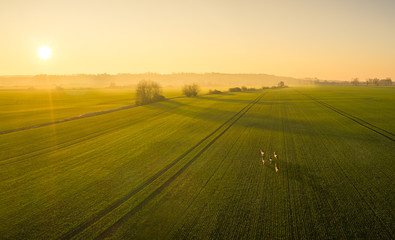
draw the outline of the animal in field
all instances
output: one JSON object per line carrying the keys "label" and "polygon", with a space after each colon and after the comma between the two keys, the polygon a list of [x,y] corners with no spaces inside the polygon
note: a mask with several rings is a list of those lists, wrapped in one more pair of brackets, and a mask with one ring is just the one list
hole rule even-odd
{"label": "animal in field", "polygon": [[260,148],[260,152],[263,159],[264,156],[264,153]]}
{"label": "animal in field", "polygon": [[269,159],[271,165],[272,162],[272,158],[271,155]]}
{"label": "animal in field", "polygon": [[278,160],[278,156],[274,151],[274,157],[277,161]]}
{"label": "animal in field", "polygon": [[275,164],[275,168],[276,172],[279,172],[279,170],[276,163]]}

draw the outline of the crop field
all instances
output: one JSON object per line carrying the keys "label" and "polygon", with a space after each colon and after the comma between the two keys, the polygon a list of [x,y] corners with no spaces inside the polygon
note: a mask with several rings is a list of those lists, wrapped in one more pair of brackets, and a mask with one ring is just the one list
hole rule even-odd
{"label": "crop field", "polygon": [[[176,98],[157,103],[31,129],[0,133],[0,239],[358,239],[393,239],[395,235],[394,203],[395,141],[395,88],[333,87],[294,87],[279,89],[267,89],[260,91],[199,96],[194,98]],[[0,93],[1,98],[0,132],[46,122],[51,119],[38,113],[43,105],[52,101],[37,100],[30,112],[25,108],[19,116],[9,96]],[[61,106],[73,106],[75,115],[130,104],[125,92],[119,95],[115,93],[104,98],[92,96],[91,101],[85,105],[73,104],[69,97]],[[74,116],[71,111],[57,114],[58,118]],[[98,107],[103,102],[112,103],[103,108]],[[35,97],[25,95],[25,102]],[[260,150],[265,152],[263,165]],[[275,151],[279,159],[273,158]]]}
{"label": "crop field", "polygon": [[[12,129],[17,129],[36,125],[49,122],[53,122],[73,117],[83,114],[108,110],[135,104],[135,89],[67,89],[63,90],[45,89],[38,89],[36,90],[0,90],[0,132]],[[163,94],[167,97],[175,97],[181,95],[181,91],[177,88],[165,88]]]}

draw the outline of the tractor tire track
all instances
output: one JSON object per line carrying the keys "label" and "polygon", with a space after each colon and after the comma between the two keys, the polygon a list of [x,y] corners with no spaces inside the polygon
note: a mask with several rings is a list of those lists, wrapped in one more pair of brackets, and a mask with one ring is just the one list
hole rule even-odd
{"label": "tractor tire track", "polygon": [[[74,237],[95,223],[115,209],[135,195],[164,174],[171,168],[183,159],[194,150],[204,143],[208,139],[215,134],[228,124],[231,123],[221,134],[214,139],[216,140],[220,136],[236,122],[240,118],[254,105],[264,96],[264,93],[255,99],[244,107],[238,112],[208,135],[201,140],[162,169],[145,181],[139,186],[104,209],[99,212],[90,219],[83,223],[79,225],[74,229],[64,234],[64,235],[59,238],[63,240],[70,239]],[[167,181],[166,180],[167,186],[172,181],[186,169],[195,159],[195,157]],[[139,205],[140,208],[151,200],[154,196],[151,194],[141,203],[133,209],[137,209]],[[164,184],[158,188],[157,188],[155,196],[160,193],[161,189],[158,193],[158,191]],[[214,142],[212,141],[208,144],[211,146]],[[135,210],[132,214],[130,212],[126,215],[133,215]],[[209,147],[207,146],[203,149],[205,150]]]}
{"label": "tractor tire track", "polygon": [[[287,147],[286,142],[286,137],[284,119],[283,113],[284,109],[282,107],[280,110],[281,121],[282,123],[282,129],[284,148],[284,158],[282,159],[286,159],[286,163],[287,171],[286,169],[287,177],[287,184],[288,192],[289,210],[290,212],[289,217],[290,229],[291,235],[291,239],[295,239],[293,224],[293,215],[291,201],[290,180],[289,182],[289,178],[290,179],[289,175],[289,171],[288,160],[286,151]],[[300,236],[297,237],[300,238]]]}
{"label": "tractor tire track", "polygon": [[313,97],[295,90],[297,92],[305,96],[335,112],[345,117],[370,130],[390,140],[395,142],[395,140],[393,137],[395,134],[376,126],[370,123],[350,114],[332,106],[332,105],[329,104],[321,101]]}
{"label": "tractor tire track", "polygon": [[[110,236],[124,223],[131,217],[146,205],[153,199],[158,195],[168,186],[174,181],[194,162],[200,157],[202,153],[206,151],[209,148],[241,118],[263,97],[263,94],[249,104],[239,112],[234,115],[231,119],[235,118],[228,126],[213,139],[201,150],[179,170],[160,186],[156,189],[147,197],[112,225],[105,230],[98,236],[94,239],[104,239]],[[208,136],[213,135],[214,131],[213,133]],[[219,130],[218,128],[215,132]]]}
{"label": "tractor tire track", "polygon": [[[267,202],[267,197],[262,197],[260,202],[261,204],[260,213],[257,220],[258,224],[256,225],[262,225],[264,226],[264,230],[258,233],[259,237],[259,239],[265,239],[264,233],[266,233],[267,228],[266,224],[263,224],[265,219],[263,217],[265,210],[264,212]],[[262,163],[262,168],[264,176],[262,186],[262,188],[264,191],[267,184],[268,178],[267,176],[269,171],[267,167]],[[270,134],[269,141],[269,145],[268,149],[271,149],[271,144],[272,134]]]}
{"label": "tractor tire track", "polygon": [[[314,195],[315,199],[317,199],[317,202],[323,202],[326,204],[322,204],[329,207],[330,213],[331,216],[333,221],[335,222],[338,229],[337,230],[341,237],[341,239],[346,239],[347,237],[344,233],[343,227],[342,226],[338,219],[335,215],[335,210],[330,202],[328,197],[325,197],[328,195],[323,195],[324,197],[321,196],[321,193],[324,192],[320,182],[326,182],[324,181],[314,181],[316,180],[312,181],[310,187],[312,188]],[[316,168],[312,167],[306,159],[307,158],[301,158],[304,164],[304,168],[309,170],[305,171],[312,174]],[[308,148],[305,147],[309,145],[305,140],[305,138],[301,138],[302,146],[303,147],[299,148],[305,152],[309,152]],[[292,145],[297,146],[297,140],[293,136],[292,141]],[[291,130],[291,135],[296,137],[297,133],[293,131],[292,132],[292,127]],[[335,236],[327,234],[325,235],[329,238],[333,238]],[[305,216],[306,218],[306,213],[307,209],[305,209],[302,220]],[[326,145],[323,146],[329,151]],[[290,126],[289,122],[287,125]],[[296,113],[292,113],[290,114],[294,114]],[[311,120],[310,123],[311,125]]]}
{"label": "tractor tire track", "polygon": [[[43,123],[30,126],[23,127],[14,129],[0,131],[0,135],[1,135],[28,130],[53,125],[62,123],[81,119],[91,117],[93,117],[110,113],[128,109],[137,107],[140,105],[133,104],[112,109],[111,109],[87,113],[72,117],[59,120],[51,122]],[[180,97],[173,97],[171,98],[167,98],[163,101],[167,101],[178,98],[182,98]]]}
{"label": "tractor tire track", "polygon": [[35,125],[20,128],[1,131],[0,130],[0,135],[2,135],[27,130],[44,127],[47,126],[58,124],[75,120],[91,117],[97,116],[114,112],[132,108],[137,107],[137,105],[127,105],[129,106],[125,106],[113,109],[106,110],[82,114],[78,116],[73,117],[55,121],[51,122],[43,123]]}
{"label": "tractor tire track", "polygon": [[[29,152],[14,156],[4,159],[0,159],[0,167],[2,165],[4,165],[9,164],[29,159],[30,158],[53,152],[54,151],[60,150],[80,143],[99,137],[106,134],[116,132],[122,130],[123,128],[130,127],[130,123],[126,123],[128,124],[118,125],[110,129],[108,129],[98,132],[94,132],[90,133],[78,138],[73,138],[73,139],[62,142],[55,145],[42,148]],[[17,158],[18,158],[25,156],[29,156],[27,158],[5,163],[1,163],[2,162],[8,161]],[[164,111],[152,116],[155,118],[167,112]],[[140,120],[135,123],[141,122],[146,120]],[[27,155],[33,154],[33,153],[37,153],[35,154],[30,156]]]}
{"label": "tractor tire track", "polygon": [[[216,168],[214,171],[206,181],[199,191],[198,192],[193,198],[184,211],[175,223],[170,227],[168,232],[164,235],[163,239],[168,239],[168,237],[171,233],[176,225],[178,225],[181,221],[181,220],[187,213],[190,208],[194,203],[206,187],[211,180],[213,178],[224,163],[226,159],[230,152],[231,151],[228,151]],[[230,167],[231,165],[231,161],[226,167],[226,169],[225,169],[221,179],[222,179],[225,174]],[[231,150],[241,136],[240,134],[230,148]]]}
{"label": "tractor tire track", "polygon": [[[49,153],[69,147],[95,138],[115,131],[118,131],[127,126],[120,126],[120,127],[109,129],[111,130],[106,130],[104,131],[91,133],[79,138],[77,138],[70,140],[51,146],[35,150],[35,151],[30,152],[11,157],[6,159],[0,160],[0,162],[5,162],[7,162],[6,163],[1,163],[0,166],[9,164],[25,160],[27,160],[30,158],[42,155],[43,154]],[[13,159],[22,157],[27,155],[31,155],[23,159],[17,160],[10,162],[5,161],[9,161]]]}
{"label": "tractor tire track", "polygon": [[[306,94],[300,92],[296,90],[295,91],[311,99],[316,102],[319,101],[314,99],[310,96]],[[387,173],[386,173],[379,168],[375,168],[378,170],[376,171],[379,171],[385,176],[389,178],[390,178]],[[392,135],[395,135],[383,129],[382,130]],[[325,104],[327,103],[321,102],[319,103],[324,104]],[[367,123],[367,122],[361,119],[360,120],[362,121]],[[367,124],[370,124],[370,125],[375,127],[375,126],[371,124],[369,123]],[[390,140],[394,141],[391,137]],[[382,129],[378,127],[377,127],[375,128]],[[360,118],[354,117],[357,119],[358,119]],[[343,112],[346,114],[348,113]],[[378,134],[382,135],[381,133]],[[331,105],[327,104],[328,105],[330,106]],[[375,131],[377,133],[374,129],[373,131]],[[388,138],[387,135],[386,137]],[[332,108],[331,110],[333,110]],[[339,111],[341,111],[340,109]],[[350,116],[352,116],[351,114]]]}
{"label": "tractor tire track", "polygon": [[[269,232],[267,229],[267,224],[265,224],[265,220],[264,215],[266,209],[265,207],[267,206],[268,198],[263,196],[262,197],[260,202],[261,207],[260,209],[261,211],[257,220],[259,226],[264,226],[263,231],[262,230],[258,232],[258,239],[266,239],[265,233]],[[262,189],[265,190],[266,185],[269,185],[268,180],[269,169],[262,162],[262,168],[264,176],[263,180]],[[266,139],[268,139],[265,144],[267,146],[265,151],[270,155],[270,151],[274,148],[272,148],[273,131],[271,129],[269,130],[270,134],[270,136]],[[269,112],[273,112],[273,105],[272,106],[271,104]],[[266,163],[268,160],[267,158]],[[263,139],[262,142],[264,141]]]}
{"label": "tractor tire track", "polygon": [[[382,225],[389,236],[393,239],[392,231],[389,229],[382,219],[381,219],[373,208],[367,201],[363,196],[359,189],[357,188],[338,161],[334,158],[333,159],[333,160],[340,170],[343,175],[355,190],[358,195],[375,217]],[[322,102],[310,96],[297,91],[298,92],[303,95],[311,99],[316,102],[321,104],[326,107],[344,116],[373,131],[393,141],[395,141],[394,139],[367,126],[362,124],[356,120],[355,120],[353,116],[335,108],[328,104]],[[328,152],[330,150],[324,144],[324,146]],[[378,129],[382,129],[380,128],[370,124],[372,126],[377,128]],[[382,130],[388,133],[390,133],[384,130]],[[358,118],[355,117],[357,120]],[[343,112],[344,114],[341,113]]]}
{"label": "tractor tire track", "polygon": [[[338,167],[343,175],[355,190],[358,195],[361,199],[366,205],[371,212],[372,212],[376,219],[377,220],[380,222],[385,230],[391,238],[392,239],[394,239],[391,229],[389,229],[382,219],[381,219],[373,208],[363,196],[362,194],[350,178],[346,173],[346,172],[340,164],[335,158],[332,158],[335,163]],[[324,146],[328,152],[330,150],[324,144]]]}
{"label": "tractor tire track", "polygon": [[[323,206],[324,205],[328,206],[331,217],[338,229],[337,230],[336,228],[337,232],[341,237],[341,239],[346,239],[347,237],[344,233],[343,227],[342,226],[335,214],[335,210],[332,205],[328,199],[327,195],[321,194],[324,190],[319,181],[311,181],[311,186],[314,193],[313,196],[318,200],[316,201],[321,203],[324,202]],[[313,173],[315,168],[310,166],[309,162],[304,158],[303,157],[304,167],[309,170],[306,172]],[[325,234],[328,238],[332,238],[336,237],[327,233]],[[305,144],[305,142],[303,139],[303,146],[307,146],[309,144]],[[327,147],[326,145],[325,148],[328,152],[329,151]],[[332,231],[331,233],[336,232],[336,231]],[[304,151],[308,151],[306,148]],[[295,142],[294,145],[296,145]]]}

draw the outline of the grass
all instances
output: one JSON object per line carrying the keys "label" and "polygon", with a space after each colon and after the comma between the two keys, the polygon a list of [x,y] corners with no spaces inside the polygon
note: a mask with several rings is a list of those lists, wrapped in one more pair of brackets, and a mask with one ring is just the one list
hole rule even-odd
{"label": "grass", "polygon": [[[258,92],[201,96],[197,98],[181,98],[98,116],[40,128],[0,135],[0,192],[0,235],[7,239],[95,239],[171,239],[208,238],[217,239],[330,238],[335,239],[344,238],[393,239],[394,165],[394,142],[327,107],[323,102],[390,132],[394,129],[393,91],[386,88],[366,88],[359,93],[350,87],[324,88],[297,88],[266,90]],[[279,173],[275,173],[273,164],[261,164],[259,149],[263,149],[267,156],[275,151],[279,156]],[[375,111],[369,112],[378,101],[383,102],[382,114],[378,116]],[[375,101],[365,101],[368,96]]]}
{"label": "grass", "polygon": [[348,113],[359,117],[366,121],[383,128],[393,133],[395,132],[395,124],[391,121],[387,120],[394,118],[393,104],[395,87],[372,87],[360,86],[358,87],[317,87],[300,89],[301,92],[310,96],[318,98]]}
{"label": "grass", "polygon": [[[106,110],[121,107],[127,105],[135,104],[135,89],[69,89],[60,91],[51,89],[44,89],[42,90],[6,90],[0,91],[0,131],[20,128],[38,124],[56,121],[77,116],[86,113]],[[181,90],[174,88],[166,88],[163,90],[165,97],[175,97],[181,95]]]}

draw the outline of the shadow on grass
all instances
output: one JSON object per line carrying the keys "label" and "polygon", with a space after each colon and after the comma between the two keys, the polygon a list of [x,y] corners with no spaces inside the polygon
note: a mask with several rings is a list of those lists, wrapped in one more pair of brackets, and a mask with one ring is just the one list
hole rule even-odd
{"label": "shadow on grass", "polygon": [[[222,93],[220,94],[204,95],[195,97],[195,99],[205,100],[214,101],[225,103],[238,103],[247,104],[251,102],[252,101],[248,99],[232,98],[228,98],[222,97],[220,96],[229,95],[236,95],[235,93]],[[271,101],[265,101],[263,100],[255,104],[258,105],[262,105],[262,104],[266,105],[270,105],[275,104]],[[238,95],[247,94],[258,93],[256,92],[244,92],[237,94]]]}
{"label": "shadow on grass", "polygon": [[[146,108],[164,111],[172,114],[179,115],[201,120],[215,122],[220,124],[232,117],[247,104],[251,102],[247,100],[218,98],[204,97],[185,99],[174,99],[143,106]],[[325,131],[325,137],[346,138],[357,140],[364,140],[364,136],[358,132],[354,132],[349,129],[346,135],[343,128],[330,128],[324,126],[334,126],[330,119],[314,118],[308,118],[308,121],[287,116],[287,125],[290,126],[285,129],[285,133],[289,133],[314,137],[322,137],[323,131]],[[281,116],[272,112],[277,104],[281,104],[281,102],[264,102],[262,101],[256,104],[265,104],[268,106],[262,106],[260,111],[253,108],[241,119],[235,123],[235,127],[253,128],[259,130],[275,131],[279,133],[284,131],[281,124],[277,124],[282,121]]]}
{"label": "shadow on grass", "polygon": [[[178,100],[172,100],[160,102],[154,104],[144,105],[145,108],[160,110],[174,114],[201,120],[222,123],[234,115],[248,103],[252,101],[234,99],[236,100],[232,103],[239,105],[236,107],[228,107],[224,108],[222,102],[229,102],[234,100],[232,99],[226,99],[218,100],[218,98],[201,97],[199,102],[203,102],[200,104],[196,104],[195,98],[185,103]],[[241,119],[235,123],[235,126],[280,132],[284,130],[280,124],[281,118],[270,113],[270,109],[266,109],[263,113],[251,110]],[[292,133],[313,136],[321,136],[317,131],[304,121],[287,117],[287,121],[292,127]],[[266,105],[272,105],[278,103],[269,103]],[[206,100],[210,101],[208,105],[205,101]],[[219,103],[210,103],[211,101],[217,102]]]}
{"label": "shadow on grass", "polygon": [[282,174],[286,174],[288,172],[287,178],[291,180],[293,180],[297,182],[302,186],[306,187],[316,193],[320,195],[319,198],[325,198],[325,199],[329,198],[329,193],[323,186],[323,178],[315,174],[305,166],[300,165],[300,164],[288,161],[288,162],[281,163],[281,161],[279,167]]}

